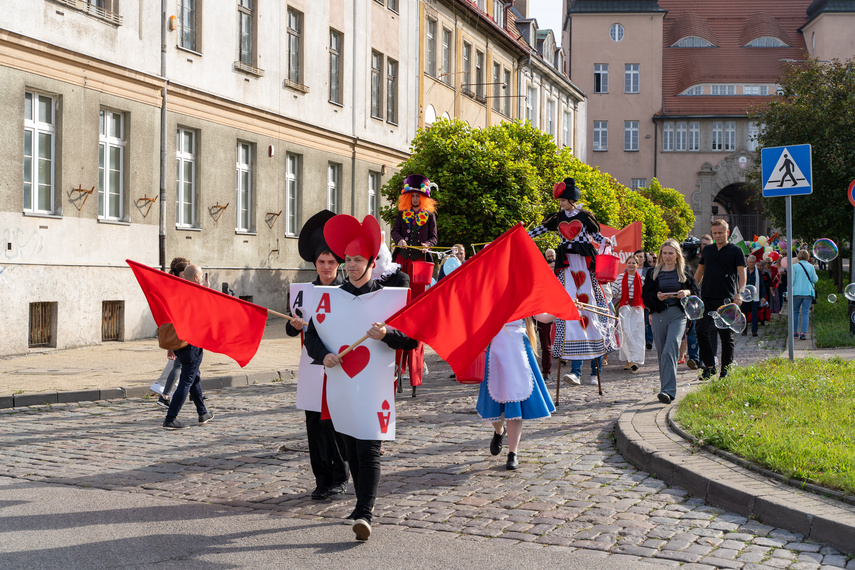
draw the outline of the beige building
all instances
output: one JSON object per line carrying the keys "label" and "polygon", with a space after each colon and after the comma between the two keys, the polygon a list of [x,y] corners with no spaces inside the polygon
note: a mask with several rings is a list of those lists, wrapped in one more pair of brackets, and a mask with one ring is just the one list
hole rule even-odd
{"label": "beige building", "polygon": [[[163,17],[160,0],[31,0],[4,5],[0,17],[0,116],[5,126],[0,137],[0,181],[7,190],[0,199],[3,257],[0,276],[8,298],[0,319],[2,355],[151,336],[155,327],[143,297],[124,259],[160,266],[175,256],[185,256],[204,267],[212,285],[278,311],[285,308],[288,283],[311,276],[297,252],[296,238],[303,221],[324,207],[361,217],[377,213],[380,188],[407,154],[416,126],[416,76],[412,67],[418,60],[418,43],[410,41],[419,24],[417,0],[166,0]],[[161,58],[162,29],[166,50]]]}

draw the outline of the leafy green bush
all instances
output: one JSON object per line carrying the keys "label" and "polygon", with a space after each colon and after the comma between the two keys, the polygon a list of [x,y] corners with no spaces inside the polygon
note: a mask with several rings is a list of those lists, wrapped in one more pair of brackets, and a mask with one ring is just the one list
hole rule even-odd
{"label": "leafy green bush", "polygon": [[[820,348],[843,347],[855,346],[855,336],[849,332],[848,301],[843,295],[838,293],[835,283],[822,272],[818,272],[821,278],[816,285],[817,300],[812,317],[812,322],[816,346]],[[829,303],[828,298],[830,294],[836,295],[837,299],[834,303]]]}

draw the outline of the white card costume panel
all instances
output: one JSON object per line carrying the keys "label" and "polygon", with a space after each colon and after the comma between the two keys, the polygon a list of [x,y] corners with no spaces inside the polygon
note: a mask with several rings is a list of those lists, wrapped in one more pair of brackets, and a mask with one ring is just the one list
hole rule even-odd
{"label": "white card costume panel", "polygon": [[[368,339],[342,358],[342,365],[327,369],[327,405],[336,431],[363,440],[395,440],[394,350],[381,341]],[[329,351],[337,353],[356,341],[368,331],[374,322],[382,322],[406,305],[407,288],[388,288],[356,297],[336,287],[314,287],[314,327]]]}
{"label": "white card costume panel", "polygon": [[[297,385],[296,408],[309,411],[320,412],[321,408],[323,386],[324,366],[312,364],[312,359],[308,356],[305,346],[302,345],[297,378]],[[292,315],[300,315],[307,323],[314,315],[313,311],[315,307],[313,292],[314,286],[310,283],[290,284],[290,309]]]}

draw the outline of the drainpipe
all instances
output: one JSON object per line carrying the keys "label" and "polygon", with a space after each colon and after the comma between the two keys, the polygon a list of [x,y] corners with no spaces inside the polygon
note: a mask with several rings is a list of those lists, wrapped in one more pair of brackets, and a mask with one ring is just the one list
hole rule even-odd
{"label": "drainpipe", "polygon": [[356,101],[361,99],[356,97],[357,58],[357,2],[353,1],[353,19],[352,48],[353,66],[351,67],[352,79],[352,93],[351,97],[352,103],[352,130],[353,144],[351,160],[351,215],[356,216],[355,209],[356,173],[356,153],[359,142],[359,138],[357,135],[357,110]]}
{"label": "drainpipe", "polygon": [[658,130],[657,123],[655,119],[653,119],[654,133],[654,146],[653,150],[654,170],[653,169],[654,178],[658,178],[658,172],[657,168],[658,164]]}
{"label": "drainpipe", "polygon": [[161,0],[162,21],[161,26],[161,61],[160,74],[164,81],[162,92],[161,125],[160,140],[160,189],[159,244],[159,262],[162,270],[166,272],[166,234],[165,230],[166,220],[166,130],[167,108],[167,89],[168,81],[166,77],[167,29],[167,0]]}

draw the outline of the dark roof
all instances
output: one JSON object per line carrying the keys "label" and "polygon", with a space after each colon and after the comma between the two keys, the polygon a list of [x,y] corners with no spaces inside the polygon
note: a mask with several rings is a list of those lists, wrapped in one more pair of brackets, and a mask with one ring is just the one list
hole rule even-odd
{"label": "dark roof", "polygon": [[568,10],[568,13],[624,13],[647,12],[664,12],[656,0],[573,0],[572,4]]}
{"label": "dark roof", "polygon": [[809,19],[813,19],[821,13],[826,12],[855,12],[855,0],[814,0],[807,9],[807,15]]}

